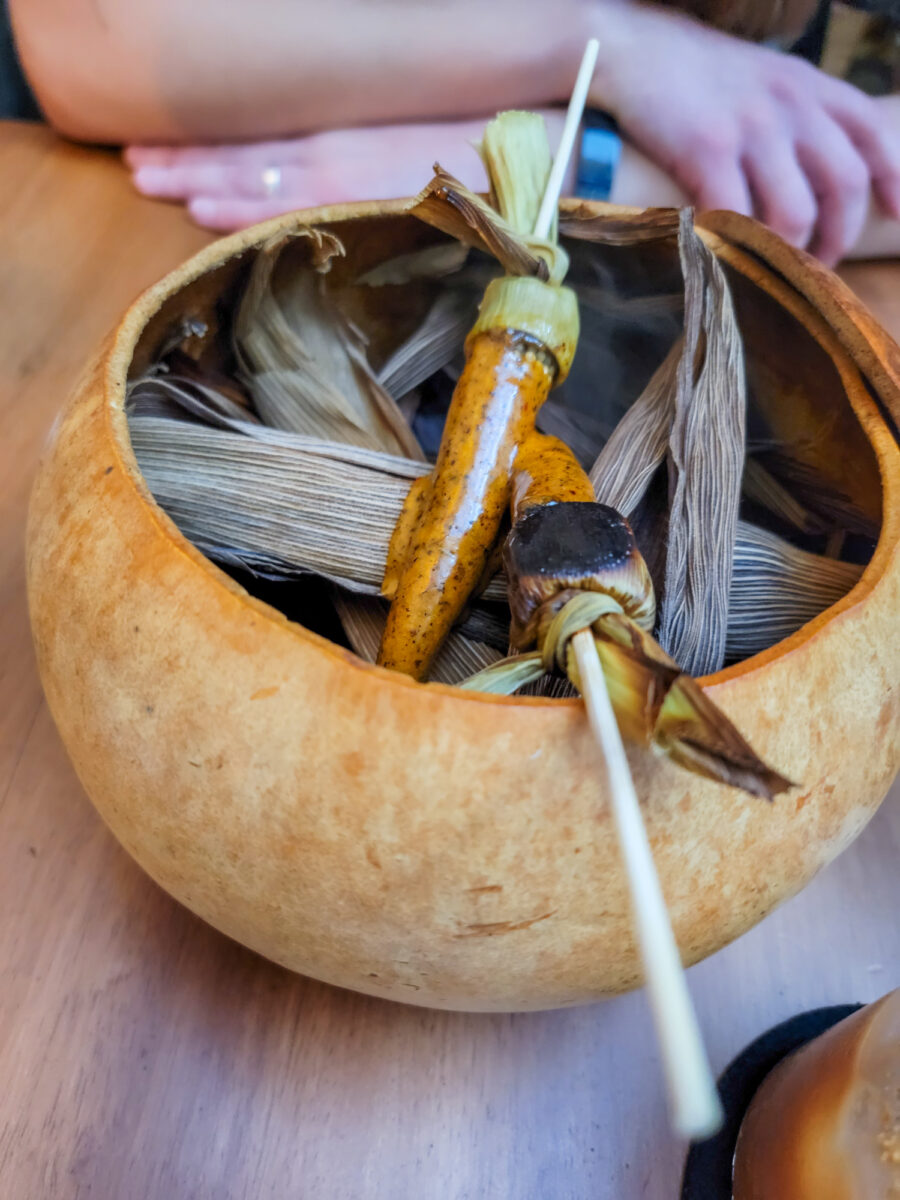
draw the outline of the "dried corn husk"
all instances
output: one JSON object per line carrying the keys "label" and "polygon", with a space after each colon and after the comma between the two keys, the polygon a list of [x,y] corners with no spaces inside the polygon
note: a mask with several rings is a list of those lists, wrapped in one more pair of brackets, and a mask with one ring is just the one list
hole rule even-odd
{"label": "dried corn husk", "polygon": [[[310,573],[328,578],[350,591],[376,596],[381,584],[390,536],[410,483],[427,472],[425,464],[246,423],[246,432],[220,429],[146,413],[148,393],[168,380],[145,380],[131,395],[144,398],[131,414],[132,443],[143,474],[153,495],[190,540],[212,559],[278,579]],[[728,659],[753,655],[792,633],[846,593],[858,579],[863,568],[802,551],[777,535],[740,521],[735,548],[726,649]],[[497,649],[507,619],[476,606],[464,626],[469,637]],[[482,599],[495,603],[505,601],[506,581],[500,573],[492,579]],[[342,615],[345,625],[349,598],[344,595]]]}
{"label": "dried corn husk", "polygon": [[568,266],[568,255],[558,244],[544,239],[534,239],[518,231],[484,200],[470,191],[457,179],[435,163],[435,175],[410,209],[412,214],[462,242],[490,254],[500,262],[506,274],[518,276],[534,276],[552,282],[558,282],[565,276]]}
{"label": "dried corn husk", "polygon": [[[274,274],[282,245],[270,247],[257,264],[255,293],[244,299],[244,319],[261,306],[269,313],[266,346],[271,372],[249,372],[248,381],[262,421],[236,395],[217,387],[187,361],[157,368],[130,386],[128,402],[134,448],[151,490],[192,541],[217,561],[281,579],[312,572],[340,585],[338,609],[352,643],[364,654],[371,654],[383,607],[370,599],[379,591],[390,534],[410,483],[427,472],[426,464],[389,450],[398,443],[392,393],[410,404],[415,388],[441,368],[451,371],[473,311],[477,289],[457,271],[411,337],[394,351],[376,379],[356,361],[366,349],[328,297],[319,296],[320,273],[339,248],[327,235],[306,231],[313,248],[313,269],[292,271],[303,280],[288,285]],[[573,444],[584,462],[610,437],[594,465],[593,478],[599,497],[629,514],[641,510],[669,450],[669,440],[682,396],[683,455],[691,452],[688,435],[702,437],[686,413],[708,365],[724,360],[737,372],[730,340],[714,327],[730,319],[719,285],[696,245],[687,215],[679,227],[687,275],[691,273],[689,335],[676,344],[619,426],[556,401],[548,402],[540,424]],[[734,549],[735,591],[729,603],[725,652],[730,657],[756,652],[794,630],[852,586],[860,569],[808,554],[771,535],[743,524]],[[504,644],[505,615],[477,603],[452,637],[438,677],[453,682],[495,658]],[[363,278],[373,286],[456,270],[466,252],[450,242],[383,263]],[[784,514],[809,512],[814,523],[828,493],[809,472],[799,482],[816,500],[815,508],[789,488],[792,459],[762,444],[754,477],[773,479]],[[618,223],[568,221],[567,229],[613,245],[673,235],[677,213],[664,210],[636,222],[630,215]],[[343,364],[330,379],[352,380],[351,400],[336,416],[329,392],[308,403],[333,355]],[[496,213],[485,210],[495,232],[474,242],[484,248],[506,247]],[[300,412],[305,434],[270,426],[284,411]],[[484,600],[503,601],[506,581],[499,573],[489,584]],[[316,311],[321,328],[309,337],[306,310]],[[594,286],[593,309],[615,311]],[[556,694],[565,682],[547,678],[541,690]],[[689,350],[702,342],[705,334],[705,357]],[[472,266],[483,284],[484,264]],[[678,306],[664,296],[666,314]],[[306,343],[297,349],[300,326]]]}
{"label": "dried corn husk", "polygon": [[756,458],[748,457],[744,465],[743,486],[743,495],[748,499],[755,502],[768,510],[782,521],[805,533],[816,533],[824,531],[822,522],[799,502],[793,494],[785,487]]}
{"label": "dried corn husk", "polygon": [[861,577],[863,566],[805,552],[773,533],[743,521],[738,526],[728,620],[726,655],[731,660],[742,659],[760,652],[793,633],[848,593]]}
{"label": "dried corn husk", "polygon": [[[335,605],[346,633],[355,652],[367,662],[375,663],[387,615],[386,603],[374,597],[352,596],[338,590],[335,594]],[[456,632],[447,639],[433,662],[429,675],[429,681],[454,684],[484,669],[503,657],[501,651],[460,631]]]}
{"label": "dried corn husk", "polygon": [[414,279],[424,278],[437,279],[455,273],[461,269],[468,257],[468,247],[457,241],[445,241],[422,249],[395,256],[372,268],[357,278],[357,284],[373,287],[404,284]]}
{"label": "dried corn husk", "polygon": [[477,315],[477,302],[470,292],[462,290],[447,290],[438,296],[422,323],[388,358],[377,377],[379,384],[398,400],[431,376],[449,364],[457,354]]}
{"label": "dried corn husk", "polygon": [[792,786],[790,781],[763,763],[728,719],[645,631],[608,596],[594,592],[573,591],[569,600],[552,619],[537,652],[501,660],[464,683],[465,688],[507,694],[540,677],[554,660],[576,687],[581,687],[570,637],[586,627],[592,631],[610,699],[622,734],[635,744],[652,745],[685,768],[768,799]]}
{"label": "dried corn husk", "polygon": [[669,432],[674,415],[678,369],[683,353],[683,342],[680,338],[651,379],[647,387],[616,427],[591,468],[590,478],[598,499],[629,517],[637,508],[668,451]]}
{"label": "dried corn husk", "polygon": [[353,590],[378,594],[392,525],[412,480],[427,472],[427,465],[352,446],[272,429],[264,442],[229,431],[135,414],[130,423],[134,451],[151,491],[186,536],[214,559],[227,550],[229,562],[239,562],[249,570],[287,577],[313,572]]}
{"label": "dried corn husk", "polygon": [[[679,242],[685,285],[685,333],[675,398],[675,412],[669,440],[670,494],[665,586],[660,612],[659,638],[663,646],[689,676],[699,676],[719,669],[724,664],[731,574],[738,515],[745,446],[746,385],[742,343],[726,278],[716,258],[694,232],[690,211],[683,210]],[[697,371],[697,346],[703,359]]]}
{"label": "dried corn husk", "polygon": [[367,361],[363,336],[345,319],[327,294],[322,276],[331,257],[344,251],[334,236],[306,229],[301,236],[327,244],[327,254],[319,270],[277,270],[287,240],[282,238],[259,250],[235,320],[234,346],[243,375],[262,421],[275,428],[414,457],[424,457],[410,428],[389,392],[379,383]]}
{"label": "dried corn husk", "polygon": [[582,207],[566,214],[559,222],[560,235],[611,246],[635,245],[644,242],[678,237],[680,225],[679,210],[674,208],[652,208],[636,212],[625,208],[617,210],[611,206],[599,217],[590,208]]}
{"label": "dried corn husk", "polygon": [[685,331],[600,454],[590,474],[598,499],[629,515],[636,509],[664,458],[668,461],[670,499],[664,582],[658,635],[662,647],[692,675],[708,674],[724,664],[729,594],[744,456],[746,395],[741,341],[727,283],[718,262],[693,231],[690,210],[682,210],[678,239],[685,282]]}
{"label": "dried corn husk", "polygon": [[813,468],[791,455],[789,446],[777,448],[770,445],[761,449],[755,457],[759,465],[781,486],[785,487],[809,513],[820,529],[858,534],[869,539],[878,538],[879,525],[863,512],[850,498],[822,479]]}
{"label": "dried corn husk", "polygon": [[[544,121],[540,115],[530,112],[513,110],[501,113],[486,126],[483,137],[477,148],[488,173],[491,186],[491,205],[518,234],[530,239],[536,223],[552,166],[551,152]],[[554,215],[546,240],[552,249],[557,241],[557,219]]]}

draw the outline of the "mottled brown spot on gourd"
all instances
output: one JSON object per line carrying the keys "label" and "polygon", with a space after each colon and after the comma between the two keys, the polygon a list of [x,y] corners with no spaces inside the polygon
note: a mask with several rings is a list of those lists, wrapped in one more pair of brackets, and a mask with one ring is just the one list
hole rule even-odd
{"label": "mottled brown spot on gourd", "polygon": [[464,932],[456,934],[456,938],[483,937],[488,937],[525,930],[540,922],[544,921],[555,915],[556,909],[536,917],[516,922],[507,921],[490,923],[469,924]]}
{"label": "mottled brown spot on gourd", "polygon": [[880,741],[885,738],[896,722],[898,703],[900,703],[900,692],[891,692],[882,704],[875,725],[875,734],[876,740]]}
{"label": "mottled brown spot on gourd", "polygon": [[362,754],[358,751],[350,751],[342,756],[341,765],[345,774],[352,778],[356,778],[362,773],[364,766],[364,759]]}
{"label": "mottled brown spot on gourd", "polygon": [[365,852],[366,859],[375,869],[380,870],[382,869],[382,864],[373,846],[367,844]]}
{"label": "mottled brown spot on gourd", "polygon": [[269,698],[277,694],[280,689],[280,685],[273,685],[268,687],[262,688],[253,693],[250,698],[253,701]]}

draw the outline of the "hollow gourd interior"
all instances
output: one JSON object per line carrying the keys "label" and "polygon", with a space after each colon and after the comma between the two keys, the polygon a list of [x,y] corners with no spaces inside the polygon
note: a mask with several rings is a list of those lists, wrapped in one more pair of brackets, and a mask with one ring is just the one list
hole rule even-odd
{"label": "hollow gourd interior", "polygon": [[[729,260],[724,264],[744,344],[748,389],[748,452],[759,451],[761,464],[788,459],[799,478],[782,482],[802,507],[810,484],[856,514],[856,526],[837,542],[823,528],[800,529],[748,489],[740,515],[810,554],[827,555],[862,566],[871,554],[881,515],[879,476],[875,456],[846,394],[845,386],[813,313],[808,321],[786,310],[766,269],[749,271]],[[583,461],[601,442],[641,392],[682,330],[683,287],[675,238],[664,238],[627,246],[607,246],[565,238],[572,263],[567,281],[579,294],[582,332],[571,376],[553,397],[558,419],[577,436]],[[365,338],[368,360],[376,371],[420,324],[441,292],[457,284],[455,275],[370,286],[359,279],[386,261],[444,241],[443,236],[410,216],[390,215],[341,221],[328,228],[340,239],[346,254],[333,259],[323,279],[329,296]],[[170,296],[143,331],[135,350],[128,378],[137,379],[176,343],[203,367],[232,376],[239,372],[232,344],[233,318],[258,250],[250,249]],[[312,574],[288,581],[265,580],[220,562],[247,590],[319,634],[348,646],[329,588]],[[433,411],[424,448],[433,458],[442,410],[452,389],[452,372],[442,371],[423,384]],[[310,245],[302,239],[287,243],[278,261],[276,273],[310,270]],[[466,265],[475,286],[497,268],[472,251]],[[665,548],[640,542],[660,534],[637,529],[639,546],[651,564]],[[667,477],[662,467],[657,488],[664,497]]]}

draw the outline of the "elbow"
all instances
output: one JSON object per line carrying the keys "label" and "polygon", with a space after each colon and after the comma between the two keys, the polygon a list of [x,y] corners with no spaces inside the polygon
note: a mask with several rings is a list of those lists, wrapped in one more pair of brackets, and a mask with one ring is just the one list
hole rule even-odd
{"label": "elbow", "polygon": [[81,142],[114,144],[141,139],[168,136],[142,83],[141,64],[132,60],[125,47],[103,30],[88,26],[83,19],[74,20],[56,6],[49,12],[46,4],[14,0],[10,5],[17,47],[29,83],[47,121],[64,137]]}
{"label": "elbow", "polygon": [[94,81],[86,81],[80,72],[57,65],[50,71],[30,69],[26,63],[29,81],[46,120],[61,135],[74,141],[98,144],[117,144],[136,139],[136,134],[126,116],[129,106],[108,89]]}

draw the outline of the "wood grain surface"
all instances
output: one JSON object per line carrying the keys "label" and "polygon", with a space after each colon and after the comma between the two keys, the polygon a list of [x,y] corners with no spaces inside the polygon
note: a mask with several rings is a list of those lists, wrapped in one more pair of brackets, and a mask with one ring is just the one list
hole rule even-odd
{"label": "wood grain surface", "polygon": [[[0,450],[0,1191],[3,1200],[193,1200],[270,1197],[339,1200],[676,1200],[684,1149],[669,1134],[647,1004],[640,993],[581,1010],[510,1016],[478,1016],[428,1012],[364,998],[290,975],[213,932],[163,894],[121,851],[87,802],[62,751],[36,679],[25,607],[22,538],[28,488],[46,431],[92,350],[133,295],[209,239],[176,209],[137,198],[114,155],[64,146],[43,129],[0,124],[0,402],[4,433]],[[688,973],[715,1067],[719,1070],[754,1036],[784,1016],[818,1005],[874,998],[900,983],[900,792],[896,790],[858,842],[804,891],[741,940]],[[895,335],[900,331],[900,264],[853,264],[843,275]]]}

